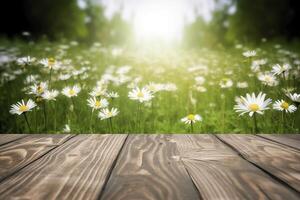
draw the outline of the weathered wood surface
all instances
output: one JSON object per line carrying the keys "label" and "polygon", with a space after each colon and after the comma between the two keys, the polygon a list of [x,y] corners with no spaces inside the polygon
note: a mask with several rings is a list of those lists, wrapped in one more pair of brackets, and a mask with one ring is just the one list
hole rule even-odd
{"label": "weathered wood surface", "polygon": [[24,137],[0,135],[0,141],[7,140],[0,147],[0,188],[0,199],[97,199],[108,200],[157,199],[168,200],[185,199],[189,200],[198,199],[229,200],[242,199],[280,199],[287,200],[300,199],[299,189],[300,185],[300,160],[299,156],[300,136],[296,135],[276,136],[231,135],[120,135],[28,135]]}
{"label": "weathered wood surface", "polygon": [[0,134],[0,146],[4,144],[6,144],[10,142],[14,141],[27,136],[26,134]]}
{"label": "weathered wood surface", "polygon": [[130,135],[106,186],[102,199],[118,200],[131,199],[169,199],[176,200],[187,199],[192,200],[200,198],[198,193],[179,158],[178,152],[176,148],[176,144],[172,141],[170,135]]}
{"label": "weathered wood surface", "polygon": [[300,151],[282,144],[275,142],[259,137],[252,135],[218,135],[221,139],[237,151],[246,159],[250,162],[258,166],[280,180],[285,184],[289,185],[297,191],[300,192]]}
{"label": "weathered wood surface", "polygon": [[225,145],[214,136],[210,135],[177,135],[175,138],[183,162],[196,185],[203,199],[218,199],[227,200],[242,199],[298,199],[297,194],[289,188],[276,181],[259,169],[243,159],[235,152]]}
{"label": "weathered wood surface", "polygon": [[74,136],[68,135],[32,135],[32,136],[19,139],[9,143],[5,145],[0,146],[0,181],[4,179],[37,159],[45,154],[54,148],[61,144],[69,138]]}
{"label": "weathered wood surface", "polygon": [[89,136],[81,135],[73,138],[66,142],[64,145],[60,146],[34,163],[21,170],[1,183],[0,190],[0,199],[85,199],[97,199],[105,182],[114,161],[119,152],[126,137],[126,135],[97,135]]}
{"label": "weathered wood surface", "polygon": [[283,144],[297,149],[300,150],[300,135],[294,135],[290,134],[286,135],[275,135],[266,134],[262,135],[258,135],[260,136],[267,139]]}

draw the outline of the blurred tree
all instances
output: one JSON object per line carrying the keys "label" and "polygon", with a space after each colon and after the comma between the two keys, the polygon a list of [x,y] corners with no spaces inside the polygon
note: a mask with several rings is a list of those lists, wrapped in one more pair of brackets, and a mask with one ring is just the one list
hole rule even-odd
{"label": "blurred tree", "polygon": [[87,6],[85,10],[86,15],[86,19],[85,21],[88,33],[87,40],[91,42],[96,40],[101,42],[103,43],[108,40],[109,36],[109,23],[107,19],[104,15],[104,9],[101,5],[97,4],[95,4],[93,0],[86,0]]}
{"label": "blurred tree", "polygon": [[210,21],[206,21],[200,16],[199,15],[193,23],[186,26],[184,35],[184,39],[185,43],[189,46],[211,46],[218,45],[225,42],[225,34],[227,30],[228,25],[227,21],[228,17],[228,6],[224,6],[217,9],[212,13],[212,18]]}
{"label": "blurred tree", "polygon": [[228,30],[226,37],[229,41],[233,41],[239,39],[245,41],[252,41],[259,40],[262,38],[270,38],[283,36],[290,37],[299,37],[299,27],[297,23],[299,22],[299,5],[300,5],[299,0],[233,0],[236,7],[236,11],[233,15],[229,17]]}
{"label": "blurred tree", "polygon": [[1,2],[1,19],[5,21],[1,28],[1,32],[10,35],[18,34],[22,31],[29,31],[35,35],[42,35],[44,34],[52,38],[66,37],[71,38],[79,37],[80,38],[86,36],[87,33],[84,22],[84,12],[78,7],[77,0],[12,0],[8,1]]}
{"label": "blurred tree", "polygon": [[46,34],[51,37],[56,38],[64,37],[73,38],[83,38],[87,33],[84,22],[85,16],[83,11],[78,7],[77,0],[25,0],[25,9],[26,15],[31,27],[33,32],[39,34]]}
{"label": "blurred tree", "polygon": [[130,24],[123,19],[121,15],[121,11],[118,11],[120,12],[114,14],[114,15],[110,21],[109,28],[110,33],[110,37],[109,41],[114,44],[122,44],[130,42],[132,34],[132,28]]}

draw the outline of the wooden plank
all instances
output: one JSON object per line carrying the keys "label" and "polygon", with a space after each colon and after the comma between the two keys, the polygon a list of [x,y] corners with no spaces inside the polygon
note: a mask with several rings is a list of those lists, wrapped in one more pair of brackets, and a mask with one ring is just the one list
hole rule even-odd
{"label": "wooden plank", "polygon": [[218,199],[227,200],[250,199],[299,199],[297,192],[275,180],[267,174],[242,158],[235,152],[218,140],[215,136],[209,135],[175,135],[174,139],[177,143],[181,158],[199,191],[203,199]]}
{"label": "wooden plank", "polygon": [[281,180],[291,187],[300,193],[300,151],[290,147],[276,143],[266,139],[252,135],[219,135],[219,137],[225,142],[230,145],[244,157],[244,158],[260,167],[265,170],[269,173]]}
{"label": "wooden plank", "polygon": [[27,134],[0,134],[0,146],[8,143],[19,139],[27,136]]}
{"label": "wooden plank", "polygon": [[21,139],[12,142],[7,144],[0,147],[0,181],[1,181],[22,168],[32,162],[39,158],[71,137],[71,135],[40,135],[34,134],[36,135],[31,135]]}
{"label": "wooden plank", "polygon": [[106,182],[112,166],[125,140],[126,135],[78,135],[52,151],[30,165],[24,168],[12,176],[5,180],[0,185],[0,199],[32,199],[36,200],[43,199],[97,199],[105,182]]}
{"label": "wooden plank", "polygon": [[155,200],[162,199],[179,200],[186,199],[191,200],[200,198],[199,194],[192,182],[183,165],[178,158],[178,152],[175,143],[171,141],[171,135],[130,135],[119,158],[107,184],[101,199],[118,200],[145,199],[151,199]]}
{"label": "wooden plank", "polygon": [[285,135],[287,134],[282,135],[278,135],[262,134],[263,135],[258,135],[260,136],[267,139],[286,145],[290,147],[296,148],[296,149],[300,150],[300,134],[291,134]]}

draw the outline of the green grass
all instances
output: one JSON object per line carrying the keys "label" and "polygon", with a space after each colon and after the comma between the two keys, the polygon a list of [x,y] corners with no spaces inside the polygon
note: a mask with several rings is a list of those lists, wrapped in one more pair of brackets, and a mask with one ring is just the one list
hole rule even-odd
{"label": "green grass", "polygon": [[[51,43],[47,42],[27,43],[19,41],[11,41],[1,40],[1,56],[14,54],[16,58],[28,55],[39,59],[52,57],[59,61],[66,62],[67,59],[71,61],[70,65],[64,63],[65,70],[52,70],[51,88],[61,91],[63,87],[78,84],[82,89],[78,96],[73,98],[74,102],[74,109],[69,109],[73,104],[70,99],[61,94],[57,97],[56,101],[38,102],[38,107],[27,113],[28,120],[34,133],[61,133],[66,123],[70,126],[72,133],[91,133],[90,124],[94,133],[105,133],[110,132],[109,121],[97,119],[98,111],[95,111],[91,118],[92,110],[87,104],[89,93],[110,66],[116,66],[112,69],[114,77],[116,69],[127,64],[133,68],[128,73],[129,80],[119,85],[111,83],[107,85],[108,91],[117,91],[120,97],[110,101],[109,107],[117,107],[120,112],[116,117],[112,118],[113,132],[118,133],[186,133],[190,131],[190,127],[181,122],[181,119],[191,113],[200,114],[204,121],[194,124],[194,133],[251,133],[253,128],[253,119],[247,114],[241,116],[233,110],[235,103],[235,97],[254,92],[257,94],[261,91],[267,94],[273,101],[283,99],[292,104],[281,89],[286,88],[293,88],[293,91],[299,94],[299,66],[293,63],[299,59],[299,50],[290,51],[288,47],[275,48],[273,43],[265,44],[261,46],[241,49],[215,47],[210,49],[202,48],[196,50],[178,49],[150,49],[124,48],[121,55],[116,56],[112,55],[113,47],[85,46],[72,46],[69,42]],[[36,63],[23,68],[13,61],[1,64],[0,108],[0,132],[21,133],[29,132],[23,116],[9,114],[10,106],[23,99],[30,99],[37,100],[36,96],[28,94],[26,89],[28,85],[23,82],[29,74],[36,74],[40,76],[39,81],[49,82],[49,70]],[[299,133],[300,123],[300,111],[284,114],[284,124],[281,111],[270,109],[263,114],[257,116],[259,132],[264,133]],[[274,64],[290,63],[292,67],[287,80],[277,76],[280,85],[273,87],[263,85],[257,78],[257,74],[251,71],[251,60],[244,57],[242,53],[247,50],[257,50],[257,56],[251,59],[268,59],[267,64],[261,66],[261,71],[270,71]],[[141,81],[136,84],[142,88],[150,82],[159,83],[173,83],[177,86],[177,91],[161,91],[155,94],[151,102],[141,104],[128,98],[128,92],[132,89],[128,88],[138,77]],[[71,73],[87,66],[87,71],[66,81],[57,80],[61,73]],[[195,76],[202,76],[206,79],[202,86],[207,92],[200,92],[195,89]],[[233,80],[233,86],[229,88],[221,88],[218,83],[225,78]],[[190,67],[207,66],[207,70],[189,71]],[[247,82],[248,88],[236,88],[236,82]],[[22,73],[15,76],[14,80],[7,80],[7,75],[15,74],[18,70]],[[47,117],[47,128],[45,128],[45,112]]]}

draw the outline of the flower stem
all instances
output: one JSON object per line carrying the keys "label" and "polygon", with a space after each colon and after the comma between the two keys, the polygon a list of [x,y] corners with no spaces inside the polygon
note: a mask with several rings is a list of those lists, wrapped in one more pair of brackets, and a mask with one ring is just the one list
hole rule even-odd
{"label": "flower stem", "polygon": [[31,129],[28,121],[26,113],[24,111],[24,117],[28,127],[30,133],[31,133]]}
{"label": "flower stem", "polygon": [[258,129],[257,122],[256,114],[255,112],[253,116],[254,122],[254,131],[253,131],[256,135],[258,133]]}
{"label": "flower stem", "polygon": [[77,114],[75,108],[75,102],[72,96],[71,99],[73,107],[73,112],[75,116],[75,122],[77,122]]}
{"label": "flower stem", "polygon": [[281,121],[282,119],[282,124],[281,129],[282,127],[281,133],[284,133],[285,125],[285,115],[284,111],[285,113],[284,109],[282,112],[282,116],[280,117],[282,117]]}
{"label": "flower stem", "polygon": [[93,109],[91,115],[90,119],[89,130],[90,128],[90,133],[93,133],[92,126],[93,113]]}
{"label": "flower stem", "polygon": [[226,100],[226,96],[223,92],[222,94],[224,95],[224,98],[222,108],[222,133],[225,133],[225,114]]}
{"label": "flower stem", "polygon": [[38,124],[37,126],[38,122],[37,119],[38,121],[37,116],[37,112],[38,112],[35,108],[34,111],[35,125],[34,124],[36,133],[38,132]]}
{"label": "flower stem", "polygon": [[110,117],[109,120],[110,128],[112,134],[113,132],[113,128],[112,121],[112,117]]}
{"label": "flower stem", "polygon": [[52,66],[50,69],[49,82],[49,89],[51,87],[51,83],[52,71]]}
{"label": "flower stem", "polygon": [[140,122],[141,118],[140,113],[140,109],[141,111],[140,106],[141,106],[139,102],[138,104],[137,111],[137,120],[136,121],[137,125],[137,129],[139,133],[141,131]]}
{"label": "flower stem", "polygon": [[54,100],[54,129],[56,134],[57,121],[56,116],[57,113],[56,108],[56,103]]}
{"label": "flower stem", "polygon": [[46,107],[46,102],[45,100],[43,105],[44,107],[43,111],[44,113],[44,117],[45,123],[44,121],[45,125],[45,130],[47,133],[47,120]]}
{"label": "flower stem", "polygon": [[190,132],[193,133],[194,132],[193,127],[193,122],[190,123],[191,127],[189,128],[191,128]]}

